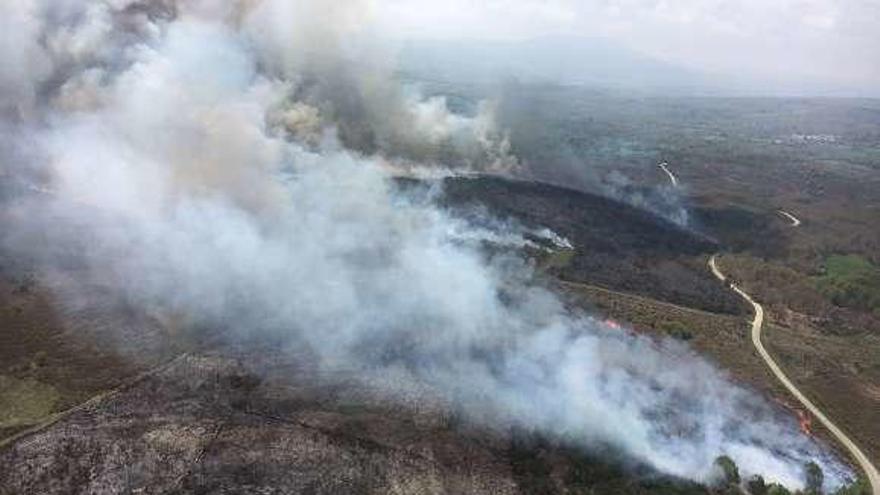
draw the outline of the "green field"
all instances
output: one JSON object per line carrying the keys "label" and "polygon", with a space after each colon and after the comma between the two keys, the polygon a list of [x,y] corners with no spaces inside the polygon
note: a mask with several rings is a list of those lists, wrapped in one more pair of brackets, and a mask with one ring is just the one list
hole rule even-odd
{"label": "green field", "polygon": [[835,255],[827,258],[824,265],[824,273],[816,279],[817,286],[835,305],[874,312],[880,316],[880,269],[869,261],[857,255]]}

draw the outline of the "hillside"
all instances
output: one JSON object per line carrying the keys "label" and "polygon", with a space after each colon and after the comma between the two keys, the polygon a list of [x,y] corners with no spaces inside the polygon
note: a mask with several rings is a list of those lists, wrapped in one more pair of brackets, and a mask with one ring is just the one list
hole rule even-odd
{"label": "hillside", "polygon": [[[0,479],[7,480],[0,493],[111,492],[122,486],[151,493],[182,492],[234,493],[243,490],[382,493],[419,491],[517,493],[567,493],[585,490],[601,493],[710,493],[708,488],[662,476],[643,467],[622,462],[613,450],[588,452],[532,432],[478,427],[463,421],[457,412],[425,390],[410,390],[392,402],[356,379],[351,369],[316,370],[308,352],[289,352],[298,346],[259,338],[227,339],[217,329],[197,327],[171,315],[150,314],[84,276],[73,249],[67,262],[49,271],[8,254],[3,257],[3,296],[4,380],[48,393],[27,399],[36,406],[19,412],[1,432],[6,438],[0,451]],[[463,214],[478,202],[500,217],[510,216],[527,225],[547,226],[570,238],[576,248],[569,264],[547,268],[565,279],[593,281],[620,288],[643,286],[642,292],[712,307],[714,301],[694,292],[676,290],[674,285],[700,285],[703,274],[690,264],[715,244],[641,211],[604,198],[544,184],[490,178],[447,180],[444,203]],[[0,389],[5,409],[18,398],[15,387]],[[77,305],[58,294],[80,294]],[[589,261],[595,256],[604,261],[604,270]],[[82,407],[74,407],[90,397],[97,397]]]}
{"label": "hillside", "polygon": [[518,181],[492,177],[454,178],[445,180],[445,202],[455,209],[484,205],[494,214],[502,218],[511,217],[527,225],[547,227],[570,240],[574,247],[574,253],[564,264],[550,267],[549,272],[564,280],[594,284],[617,290],[644,295],[669,302],[722,313],[741,313],[745,311],[740,302],[706,273],[701,258],[718,250],[719,246],[712,240],[689,230],[683,229],[650,213],[603,196],[538,182]]}

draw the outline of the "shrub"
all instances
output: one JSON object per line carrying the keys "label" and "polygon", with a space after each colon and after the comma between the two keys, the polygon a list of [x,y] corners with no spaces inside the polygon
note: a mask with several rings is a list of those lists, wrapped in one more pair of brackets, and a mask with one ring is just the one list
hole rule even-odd
{"label": "shrub", "polygon": [[824,475],[820,467],[816,463],[811,461],[805,465],[805,473],[806,493],[811,494],[820,494],[821,492],[824,479]]}
{"label": "shrub", "polygon": [[853,483],[849,485],[842,487],[835,492],[835,495],[870,495],[871,491],[870,487],[866,480],[862,478],[860,478]]}
{"label": "shrub", "polygon": [[767,486],[764,479],[760,475],[756,475],[751,477],[747,483],[747,490],[750,495],[767,495]]}
{"label": "shrub", "polygon": [[740,481],[739,469],[731,458],[723,455],[718,457],[715,461],[715,465],[719,467],[723,473],[724,479],[726,485],[737,485]]}
{"label": "shrub", "polygon": [[791,492],[783,486],[775,483],[773,483],[767,487],[766,495],[790,495]]}

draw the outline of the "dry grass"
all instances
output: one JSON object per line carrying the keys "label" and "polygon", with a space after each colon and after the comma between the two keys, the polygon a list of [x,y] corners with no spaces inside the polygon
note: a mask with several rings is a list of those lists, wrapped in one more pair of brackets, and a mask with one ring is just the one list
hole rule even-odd
{"label": "dry grass", "polygon": [[74,309],[64,309],[46,287],[29,278],[17,279],[3,276],[0,280],[0,387],[0,440],[14,435],[26,427],[43,421],[53,414],[70,408],[115,387],[155,363],[161,357],[146,345],[140,360],[131,359],[124,349],[101,335],[119,332],[118,338],[126,332],[147,332],[132,322],[133,316],[112,305],[100,306],[99,297]]}
{"label": "dry grass", "polygon": [[[764,343],[792,380],[820,407],[856,440],[873,459],[877,459],[880,442],[880,425],[877,421],[877,413],[880,409],[880,399],[875,388],[869,386],[880,372],[880,351],[878,339],[869,335],[856,342],[850,337],[822,335],[814,330],[807,334],[776,325],[769,325],[764,332]],[[727,371],[734,380],[763,394],[796,414],[795,402],[769,371],[752,346],[749,336],[750,318],[719,315],[674,305],[646,298],[581,284],[564,284],[565,288],[609,318],[632,323],[636,330],[652,334],[678,337],[662,328],[687,328],[693,336],[688,341],[699,353]],[[814,433],[833,449],[840,450],[833,439],[814,422]],[[847,453],[840,451],[844,459]]]}
{"label": "dry grass", "polygon": [[35,424],[51,414],[60,399],[60,394],[54,387],[40,382],[32,378],[20,379],[0,374],[0,429],[13,428]]}
{"label": "dry grass", "polygon": [[880,460],[880,397],[877,393],[877,386],[880,382],[880,337],[872,334],[852,335],[831,335],[807,326],[793,328],[771,324],[764,332],[764,341],[767,348],[785,370],[791,380],[860,445],[868,456],[876,462]]}
{"label": "dry grass", "polygon": [[724,256],[720,262],[739,282],[742,286],[764,304],[769,323],[764,332],[765,345],[793,381],[842,428],[876,461],[880,461],[880,394],[876,393],[880,380],[880,335],[877,321],[871,315],[836,307],[820,294],[808,276],[776,263],[747,256]]}
{"label": "dry grass", "polygon": [[750,316],[740,316],[722,315],[671,304],[644,297],[613,291],[599,287],[581,284],[563,283],[563,287],[569,292],[583,298],[584,302],[609,318],[630,324],[638,331],[660,336],[666,336],[686,340],[694,349],[726,371],[737,381],[774,396],[783,396],[786,392],[775,381],[751,346],[748,333]]}

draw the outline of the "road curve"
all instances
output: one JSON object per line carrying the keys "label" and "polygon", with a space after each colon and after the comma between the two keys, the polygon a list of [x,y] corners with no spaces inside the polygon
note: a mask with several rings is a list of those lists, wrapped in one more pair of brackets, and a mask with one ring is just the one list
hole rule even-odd
{"label": "road curve", "polygon": [[[764,313],[763,307],[735,284],[731,283],[729,287],[753,306],[755,313],[751,330],[751,340],[759,354],[775,376],[801,404],[815,416],[847,450],[863,471],[871,487],[873,495],[880,495],[880,476],[877,469],[855,443],[841,430],[791,382],[782,370],[766,350],[761,341],[761,333],[763,325]],[[708,265],[714,276],[725,283],[726,278],[716,265],[716,255],[712,255],[709,260]]]}
{"label": "road curve", "polygon": [[663,162],[659,164],[658,163],[658,167],[666,173],[669,178],[671,183],[673,187],[678,187],[678,180],[676,176],[672,173],[668,167],[667,162]]}
{"label": "road curve", "polygon": [[782,210],[777,210],[778,213],[786,218],[791,222],[791,226],[793,227],[797,227],[801,224],[801,220],[796,217],[792,214],[786,211]]}

